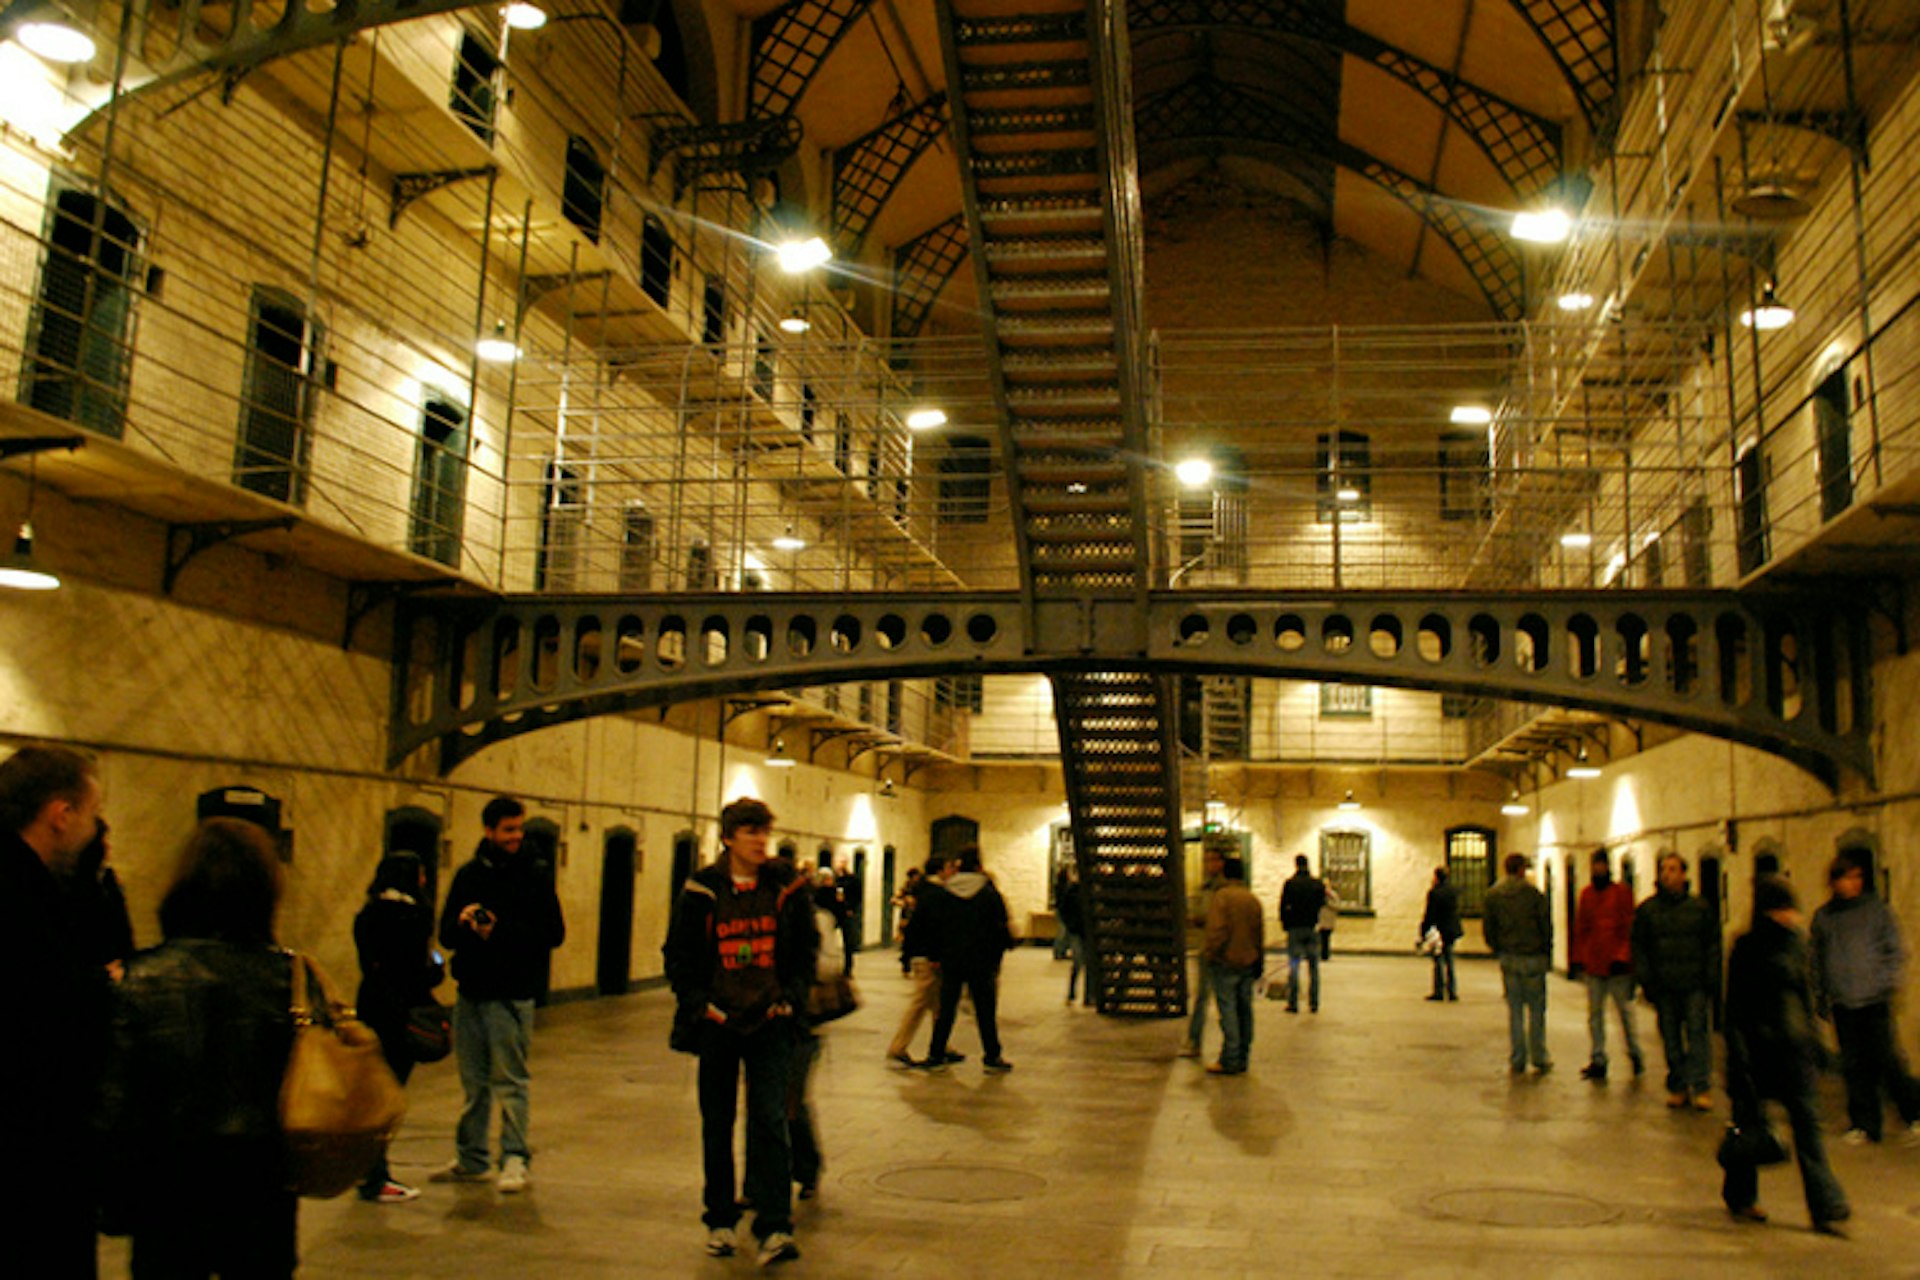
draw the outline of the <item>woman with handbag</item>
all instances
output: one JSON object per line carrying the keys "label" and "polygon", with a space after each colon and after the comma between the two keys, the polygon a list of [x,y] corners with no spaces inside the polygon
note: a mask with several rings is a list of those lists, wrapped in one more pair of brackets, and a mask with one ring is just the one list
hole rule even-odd
{"label": "woman with handbag", "polygon": [[[378,1035],[384,1058],[403,1087],[415,1063],[423,1060],[408,1031],[415,1012],[437,1004],[431,992],[443,978],[443,966],[430,951],[434,919],[423,862],[414,853],[391,853],[379,863],[367,892],[367,899],[354,921],[354,934],[362,978],[356,1002],[360,1019]],[[358,1191],[362,1200],[384,1204],[402,1204],[418,1197],[418,1190],[392,1179],[384,1152]]]}
{"label": "woman with handbag", "polygon": [[200,824],[188,841],[159,912],[164,944],[134,956],[114,991],[112,1038],[99,1115],[105,1161],[104,1217],[109,1233],[132,1235],[132,1273],[138,1277],[291,1276],[296,1268],[296,1197],[290,1188],[278,1097],[294,1037],[290,956],[275,945],[273,919],[281,887],[279,863],[266,832],[250,822],[216,817]]}

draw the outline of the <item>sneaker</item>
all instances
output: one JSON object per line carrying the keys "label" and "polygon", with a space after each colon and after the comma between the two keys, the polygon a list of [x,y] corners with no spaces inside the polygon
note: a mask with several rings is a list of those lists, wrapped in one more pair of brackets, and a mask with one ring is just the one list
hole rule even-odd
{"label": "sneaker", "polygon": [[815,1199],[819,1193],[817,1183],[807,1182],[800,1184],[797,1193],[797,1199],[807,1201]]}
{"label": "sneaker", "polygon": [[942,1055],[943,1064],[955,1064],[964,1062],[967,1056],[963,1053],[949,1050]]}
{"label": "sneaker", "polygon": [[935,1059],[931,1054],[927,1057],[911,1064],[916,1069],[932,1072],[945,1071],[951,1064],[951,1058],[944,1056]]}
{"label": "sneaker", "polygon": [[1686,1107],[1689,1101],[1688,1095],[1683,1092],[1668,1092],[1666,1100],[1666,1106],[1672,1109],[1680,1109]]}
{"label": "sneaker", "polygon": [[1177,1056],[1190,1059],[1199,1057],[1201,1052],[1199,1043],[1189,1040],[1182,1044]]}
{"label": "sneaker", "polygon": [[1851,1128],[1845,1132],[1842,1138],[1842,1142],[1851,1146],[1863,1145],[1875,1141],[1865,1130],[1858,1128]]}
{"label": "sneaker", "polygon": [[737,1238],[735,1230],[730,1227],[716,1227],[709,1230],[705,1248],[708,1256],[719,1257],[733,1256],[737,1247]]}
{"label": "sneaker", "polygon": [[525,1191],[530,1183],[530,1171],[525,1157],[511,1156],[505,1160],[496,1186],[502,1194],[516,1194]]}
{"label": "sneaker", "polygon": [[1447,998],[1439,993],[1435,993],[1424,998],[1429,1002],[1441,1002]]}
{"label": "sneaker", "polygon": [[1591,1062],[1586,1066],[1582,1068],[1580,1074],[1581,1078],[1596,1083],[1605,1083],[1608,1075],[1607,1065],[1603,1063]]}
{"label": "sneaker", "polygon": [[389,1179],[372,1194],[363,1194],[362,1198],[370,1202],[381,1204],[400,1204],[419,1198],[421,1193],[417,1189]]}
{"label": "sneaker", "polygon": [[1549,1061],[1534,1064],[1534,1071],[1540,1075],[1544,1075],[1552,1071],[1554,1063]]}
{"label": "sneaker", "polygon": [[912,1068],[919,1065],[909,1052],[902,1051],[895,1053],[891,1052],[886,1055],[887,1061],[894,1065],[905,1068]]}
{"label": "sneaker", "polygon": [[1765,1210],[1757,1205],[1751,1205],[1739,1208],[1729,1208],[1730,1215],[1738,1221],[1759,1224],[1763,1224],[1769,1221],[1769,1215]]}
{"label": "sneaker", "polygon": [[433,1183],[481,1183],[491,1180],[492,1172],[485,1168],[474,1170],[463,1166],[456,1160],[430,1173],[429,1181]]}
{"label": "sneaker", "polygon": [[992,1074],[1004,1074],[1010,1072],[1014,1065],[1003,1058],[990,1058],[983,1061],[983,1066],[985,1071]]}
{"label": "sneaker", "polygon": [[800,1254],[797,1243],[791,1234],[777,1231],[771,1233],[761,1242],[756,1262],[759,1267],[766,1267],[798,1258]]}
{"label": "sneaker", "polygon": [[1706,1092],[1700,1092],[1691,1096],[1691,1105],[1696,1111],[1707,1112],[1713,1110],[1714,1104],[1711,1094]]}

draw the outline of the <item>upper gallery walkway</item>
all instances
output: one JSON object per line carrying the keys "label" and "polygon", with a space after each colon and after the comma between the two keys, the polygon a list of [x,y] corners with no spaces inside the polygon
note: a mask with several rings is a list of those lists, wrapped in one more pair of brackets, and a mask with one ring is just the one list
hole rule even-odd
{"label": "upper gallery walkway", "polygon": [[[1910,1274],[1920,1242],[1920,1148],[1840,1146],[1838,1085],[1827,1098],[1834,1166],[1854,1205],[1849,1241],[1812,1235],[1793,1169],[1770,1170],[1761,1180],[1770,1226],[1736,1226],[1720,1208],[1714,1151],[1727,1114],[1672,1113],[1663,1104],[1657,1033],[1643,1008],[1639,1027],[1654,1069],[1595,1088],[1577,1078],[1586,1047],[1584,994],[1560,980],[1550,984],[1552,1075],[1514,1080],[1506,1074],[1504,1008],[1494,965],[1463,963],[1459,1004],[1427,1004],[1428,967],[1417,959],[1336,955],[1323,971],[1323,1012],[1289,1018],[1278,1003],[1260,1002],[1249,1075],[1217,1080],[1176,1055],[1182,1024],[1102,1018],[1063,1003],[1067,968],[1030,948],[1008,958],[1000,1014],[1012,1075],[985,1077],[970,1019],[964,1013],[953,1042],[970,1060],[940,1075],[889,1069],[881,1057],[908,991],[890,952],[863,952],[855,972],[866,1007],[826,1031],[811,1094],[828,1164],[818,1200],[798,1205],[799,1276],[1270,1276],[1276,1267],[1315,1276],[1814,1277]],[[704,1257],[694,1061],[666,1048],[671,998],[658,991],[544,1010],[533,1053],[534,1187],[526,1196],[501,1198],[489,1187],[426,1186],[419,1202],[390,1208],[343,1200],[302,1204],[303,1277],[444,1277],[453,1258],[482,1258],[491,1272],[558,1277],[743,1275],[750,1261]],[[395,1149],[396,1175],[413,1183],[449,1156],[459,1097],[448,1062],[416,1073],[406,1129]],[[124,1249],[112,1242],[103,1275],[124,1275]]]}

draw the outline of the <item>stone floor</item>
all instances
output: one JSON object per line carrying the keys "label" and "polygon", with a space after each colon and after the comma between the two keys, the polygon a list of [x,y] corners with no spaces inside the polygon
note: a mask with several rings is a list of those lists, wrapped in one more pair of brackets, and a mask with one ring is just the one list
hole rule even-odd
{"label": "stone floor", "polygon": [[[1737,1226],[1720,1210],[1713,1153],[1726,1114],[1671,1113],[1664,1105],[1656,1034],[1644,1010],[1641,1027],[1655,1071],[1596,1088],[1577,1076],[1585,1057],[1584,994],[1561,981],[1551,985],[1553,1074],[1510,1079],[1497,971],[1489,963],[1462,964],[1459,1004],[1425,1003],[1426,963],[1412,958],[1338,956],[1324,969],[1324,1011],[1288,1017],[1280,1004],[1260,1001],[1250,1074],[1223,1080],[1178,1057],[1179,1024],[1109,1020],[1063,1003],[1067,969],[1035,948],[1011,956],[1002,985],[1002,1029],[1013,1074],[984,1076],[972,1026],[964,1017],[954,1040],[970,1061],[938,1075],[889,1069],[881,1057],[907,990],[890,955],[866,952],[858,967],[865,1009],[829,1029],[812,1091],[829,1164],[819,1200],[797,1207],[802,1259],[783,1269],[793,1275],[1274,1277],[1920,1276],[1920,1147],[1832,1147],[1833,1163],[1856,1208],[1848,1241],[1812,1235],[1791,1167],[1762,1175],[1768,1227]],[[386,1208],[347,1199],[302,1205],[304,1277],[715,1276],[750,1271],[751,1259],[703,1256],[693,1060],[667,1051],[668,995],[656,991],[544,1011],[534,1053],[535,1188],[503,1199],[490,1187],[429,1186],[416,1203]],[[459,1090],[450,1061],[416,1074],[407,1129],[393,1151],[397,1175],[412,1182],[448,1155]],[[124,1252],[109,1243],[105,1275],[124,1275]]]}

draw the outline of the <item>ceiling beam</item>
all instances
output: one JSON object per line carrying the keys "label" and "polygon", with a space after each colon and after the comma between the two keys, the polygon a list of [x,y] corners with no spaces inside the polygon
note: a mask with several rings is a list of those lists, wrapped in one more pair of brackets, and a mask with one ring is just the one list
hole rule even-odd
{"label": "ceiling beam", "polygon": [[837,254],[843,258],[856,258],[869,231],[907,172],[922,154],[946,132],[946,94],[940,93],[898,112],[879,127],[838,149],[833,154],[833,236]]}
{"label": "ceiling beam", "polygon": [[777,116],[791,114],[834,47],[871,6],[872,0],[792,0],[753,22],[748,116]]}

